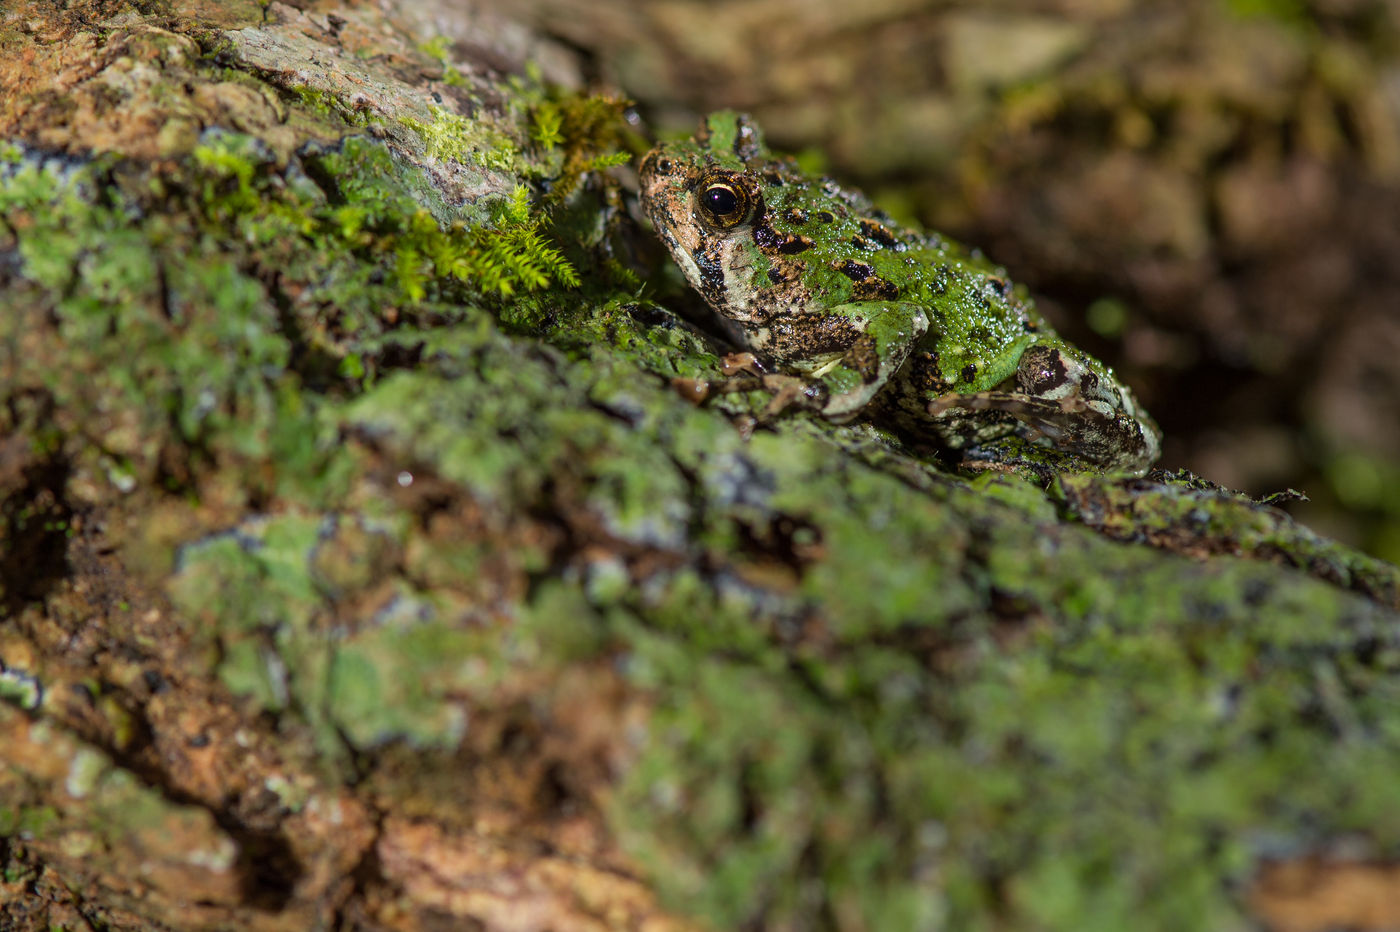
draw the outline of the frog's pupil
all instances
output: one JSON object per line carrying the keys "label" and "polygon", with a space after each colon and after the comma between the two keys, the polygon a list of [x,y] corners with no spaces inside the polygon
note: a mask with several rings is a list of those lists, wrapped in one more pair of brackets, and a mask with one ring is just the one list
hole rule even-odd
{"label": "frog's pupil", "polygon": [[717,185],[710,188],[705,192],[704,201],[707,208],[716,216],[723,217],[730,215],[737,211],[739,204],[738,198],[734,191],[726,186]]}

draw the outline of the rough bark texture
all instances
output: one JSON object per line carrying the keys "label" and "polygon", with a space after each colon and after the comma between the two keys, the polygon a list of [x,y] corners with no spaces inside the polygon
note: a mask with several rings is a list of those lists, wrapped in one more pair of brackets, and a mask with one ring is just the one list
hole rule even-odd
{"label": "rough bark texture", "polygon": [[1400,570],[1314,535],[1277,509],[1178,473],[1130,480],[1067,474],[1046,490],[1011,476],[956,477],[865,425],[837,427],[798,416],[756,426],[765,398],[735,394],[696,408],[671,383],[717,375],[722,343],[664,307],[688,302],[627,215],[627,193],[596,170],[607,146],[630,143],[616,101],[582,94],[572,54],[493,17],[416,3],[19,2],[0,10],[0,501],[0,927],[146,929],[1198,928],[1381,929],[1399,925]]}

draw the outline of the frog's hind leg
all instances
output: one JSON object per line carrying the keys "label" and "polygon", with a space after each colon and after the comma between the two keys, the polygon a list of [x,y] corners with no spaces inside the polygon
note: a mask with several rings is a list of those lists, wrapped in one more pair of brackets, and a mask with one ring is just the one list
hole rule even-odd
{"label": "frog's hind leg", "polygon": [[1014,392],[986,391],[977,393],[943,395],[928,403],[928,413],[936,419],[958,412],[1000,412],[1013,416],[1026,427],[1017,434],[1028,441],[1038,442],[1086,461],[1102,469],[1121,470],[1140,474],[1157,455],[1155,438],[1147,436],[1141,423],[1123,413],[1110,413],[1100,409],[1107,406],[1087,401],[1078,392],[1062,399],[1046,399]]}
{"label": "frog's hind leg", "polygon": [[[1092,409],[1077,395],[1057,400],[1047,400],[1013,392],[994,391],[964,394],[950,393],[936,398],[928,404],[928,413],[936,418],[951,412],[977,412],[996,411],[1009,414],[1033,428],[1037,432],[1031,439],[1044,437],[1057,446],[1070,439],[1075,430],[1075,422],[1084,418]],[[1105,416],[1093,411],[1099,417]]]}

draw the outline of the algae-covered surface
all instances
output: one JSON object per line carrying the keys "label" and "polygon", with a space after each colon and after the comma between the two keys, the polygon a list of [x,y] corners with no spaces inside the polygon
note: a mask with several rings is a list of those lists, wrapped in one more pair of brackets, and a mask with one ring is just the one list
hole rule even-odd
{"label": "algae-covered surface", "polygon": [[675,389],[718,374],[724,341],[676,311],[693,308],[630,215],[625,158],[640,148],[620,100],[554,84],[525,63],[548,55],[445,6],[51,3],[30,0],[0,13],[0,133],[0,429],[0,861],[0,925],[7,928],[1018,929],[1392,928],[1400,836],[1399,570],[1314,535],[1276,508],[1171,472],[1136,480],[1069,474],[1045,488],[1014,476],[963,477],[913,455],[871,426],[761,417],[766,398],[732,394],[698,407]]}

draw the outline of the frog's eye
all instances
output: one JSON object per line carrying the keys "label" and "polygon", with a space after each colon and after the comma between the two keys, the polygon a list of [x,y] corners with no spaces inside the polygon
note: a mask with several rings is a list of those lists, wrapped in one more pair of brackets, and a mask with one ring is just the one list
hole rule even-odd
{"label": "frog's eye", "polygon": [[727,229],[742,223],[748,215],[750,204],[750,196],[744,187],[727,181],[715,180],[704,186],[696,197],[701,216],[711,224],[721,229]]}

